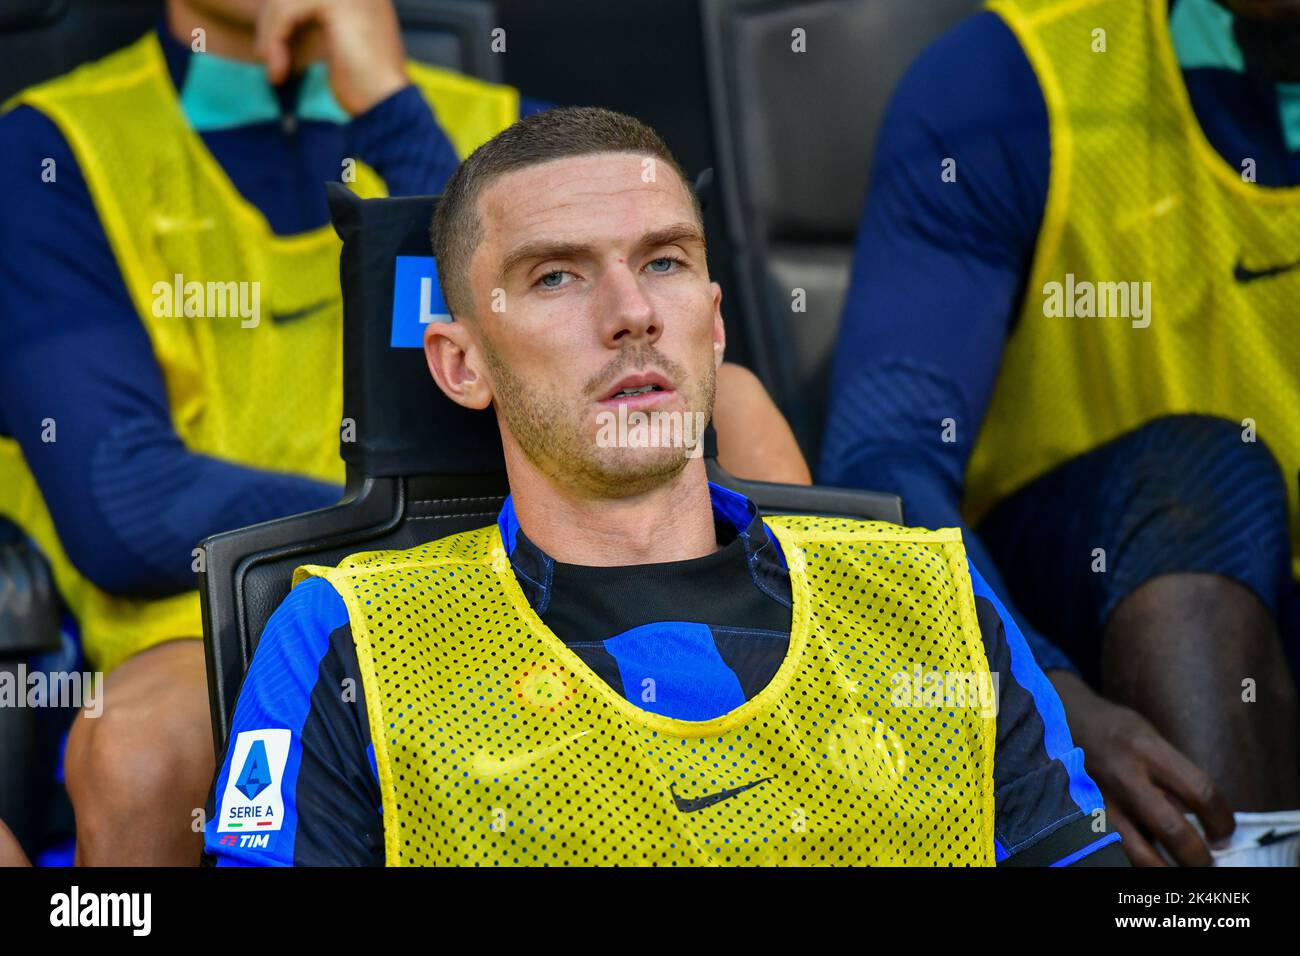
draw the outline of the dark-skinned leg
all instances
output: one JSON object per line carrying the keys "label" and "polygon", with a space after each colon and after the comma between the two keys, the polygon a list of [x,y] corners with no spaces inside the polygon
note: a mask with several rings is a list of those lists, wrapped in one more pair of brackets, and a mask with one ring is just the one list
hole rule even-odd
{"label": "dark-skinned leg", "polygon": [[94,718],[83,712],[73,724],[66,749],[65,768],[68,791],[77,819],[77,866],[197,866],[203,839],[195,824],[215,772],[202,641],[184,638],[148,648],[119,665],[104,679],[102,715]]}
{"label": "dark-skinned leg", "polygon": [[1207,574],[1170,574],[1149,580],[1118,605],[1102,637],[1101,694],[1142,713],[1173,744],[1213,777],[1237,810],[1293,809],[1300,805],[1300,734],[1297,730],[1296,689],[1270,611],[1245,587],[1220,576]]}
{"label": "dark-skinned leg", "polygon": [[1141,585],[1118,604],[1103,633],[1101,674],[1102,694],[1143,714],[1176,747],[1211,775],[1237,811],[1255,811],[1300,808],[1300,739],[1296,691],[1271,613],[1249,589],[1216,574],[1177,573],[1158,576]]}
{"label": "dark-skinned leg", "polygon": [[[1277,628],[1282,597],[1292,589],[1286,478],[1265,443],[1245,441],[1239,423],[1197,414],[1158,418],[1056,468],[1009,498],[981,525],[981,535],[1003,571],[1013,597],[1027,616],[1069,653],[1100,698],[1142,716],[1156,733],[1211,777],[1239,813],[1259,809],[1265,800],[1275,810],[1297,810],[1295,689],[1283,683],[1290,676]],[[1170,763],[1132,750],[1135,740],[1110,741],[1094,732],[1108,727],[1102,720],[1094,727],[1075,726],[1097,771],[1111,757],[1115,773]],[[1242,680],[1254,678],[1256,702],[1244,703]],[[1110,780],[1111,793],[1123,797],[1128,776]],[[1292,756],[1260,759],[1260,753]],[[1269,716],[1290,713],[1290,720]]]}

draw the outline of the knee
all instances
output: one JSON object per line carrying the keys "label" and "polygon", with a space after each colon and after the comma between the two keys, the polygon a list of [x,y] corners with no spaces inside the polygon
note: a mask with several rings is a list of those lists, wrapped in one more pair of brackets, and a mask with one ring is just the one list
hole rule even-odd
{"label": "knee", "polygon": [[160,695],[154,699],[110,702],[99,717],[78,716],[70,733],[65,758],[65,779],[77,819],[79,835],[99,827],[120,826],[123,814],[138,815],[142,807],[158,807],[171,801],[171,796],[194,798],[185,792],[188,780],[211,775],[212,755],[205,722],[199,721],[169,700],[170,695]]}
{"label": "knee", "polygon": [[1257,549],[1263,541],[1281,545],[1283,552],[1287,549],[1288,502],[1285,480],[1279,463],[1267,445],[1248,424],[1203,414],[1177,414],[1154,419],[1133,433],[1140,449],[1135,464],[1139,486],[1152,493],[1161,506],[1183,510],[1191,521],[1215,527],[1223,537]]}
{"label": "knee", "polygon": [[157,715],[159,719],[149,720],[147,706],[130,705],[121,707],[106,707],[100,716],[79,715],[70,733],[65,757],[65,779],[81,827],[106,817],[112,818],[119,810],[146,805],[165,787],[170,748],[164,715]]}
{"label": "knee", "polygon": [[1107,479],[1111,500],[1117,511],[1114,528],[1117,545],[1106,615],[1127,593],[1159,574],[1208,571],[1234,581],[1255,593],[1273,612],[1290,579],[1290,549],[1287,492],[1280,466],[1266,444],[1242,423],[1207,415],[1183,414],[1157,418],[1116,441],[1124,447]]}

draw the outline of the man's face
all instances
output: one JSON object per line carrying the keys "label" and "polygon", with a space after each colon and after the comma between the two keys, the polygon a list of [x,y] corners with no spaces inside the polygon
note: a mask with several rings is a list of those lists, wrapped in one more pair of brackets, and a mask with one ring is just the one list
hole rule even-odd
{"label": "man's face", "polygon": [[605,153],[552,161],[505,175],[494,182],[478,197],[482,237],[470,263],[475,333],[502,428],[539,470],[560,484],[603,497],[621,497],[653,488],[681,472],[692,451],[662,439],[657,447],[630,447],[617,428],[621,404],[634,425],[637,411],[679,428],[678,435],[711,417],[716,373],[724,342],[719,288],[708,279],[703,238],[686,185],[667,164],[634,154]]}

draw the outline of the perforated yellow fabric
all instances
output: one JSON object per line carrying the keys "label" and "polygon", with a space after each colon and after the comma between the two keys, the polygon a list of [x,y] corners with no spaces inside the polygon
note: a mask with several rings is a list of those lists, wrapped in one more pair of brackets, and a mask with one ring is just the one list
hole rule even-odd
{"label": "perforated yellow fabric", "polygon": [[[344,475],[338,448],[342,404],[340,242],[330,225],[296,236],[276,236],[259,210],[245,201],[185,119],[156,36],[152,31],[133,44],[69,74],[19,93],[7,106],[27,103],[54,121],[74,151],[128,289],[163,373],[177,434],[191,450],[259,468],[296,473],[342,484]],[[84,646],[93,665],[105,671],[154,643],[202,634],[198,600],[195,592],[155,601],[126,600],[103,593],[79,573],[64,553],[44,501],[15,441],[0,438],[0,511],[25,529],[49,558],[60,592],[80,624]],[[462,156],[518,118],[517,91],[413,63],[409,71]],[[353,189],[363,196],[383,195],[386,187],[373,170],[358,162]],[[186,314],[186,285],[199,283],[203,298]],[[246,318],[235,302],[252,307],[256,293],[258,314]],[[221,283],[209,300],[207,283]]]}
{"label": "perforated yellow fabric", "polygon": [[383,799],[387,860],[390,865],[992,865],[994,712],[967,699],[921,700],[899,690],[919,670],[989,680],[959,533],[904,530],[891,525],[809,518],[769,519],[790,565],[795,610],[789,654],[769,686],[736,710],[709,721],[682,721],[643,711],[603,682],[539,620],[517,585],[495,525],[404,551],[356,555],[334,568],[300,567],[294,583],[310,575],[328,578],[347,604],[363,680]]}
{"label": "perforated yellow fabric", "polygon": [[[966,485],[969,515],[977,517],[1009,492],[1064,461],[1160,415],[1194,412],[1253,422],[1257,435],[1278,457],[1287,476],[1300,470],[1300,337],[1295,334],[1295,303],[1300,297],[1300,269],[1242,281],[1234,275],[1239,264],[1258,272],[1300,257],[1300,188],[1269,189],[1243,180],[1246,166],[1227,163],[1207,141],[1192,110],[1168,32],[1166,0],[997,0],[990,5],[1012,28],[1036,72],[1048,106],[1052,154],[1048,203],[1018,325],[1008,342],[994,395],[970,462]],[[1066,283],[1068,273],[1075,283],[1150,282],[1149,320],[1132,316],[1044,315],[1046,283]],[[1288,484],[1293,542],[1300,545],[1296,482]]]}

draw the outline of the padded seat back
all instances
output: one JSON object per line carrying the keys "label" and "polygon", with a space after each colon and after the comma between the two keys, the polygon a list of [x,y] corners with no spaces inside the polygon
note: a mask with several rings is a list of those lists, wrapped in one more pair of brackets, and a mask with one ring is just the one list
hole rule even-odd
{"label": "padded seat back", "polygon": [[790,420],[808,461],[817,461],[833,351],[851,266],[854,241],[870,174],[876,134],[897,81],[918,53],[939,33],[979,7],[977,0],[783,0],[701,0],[718,184],[739,301],[727,320],[742,323],[751,365]]}

